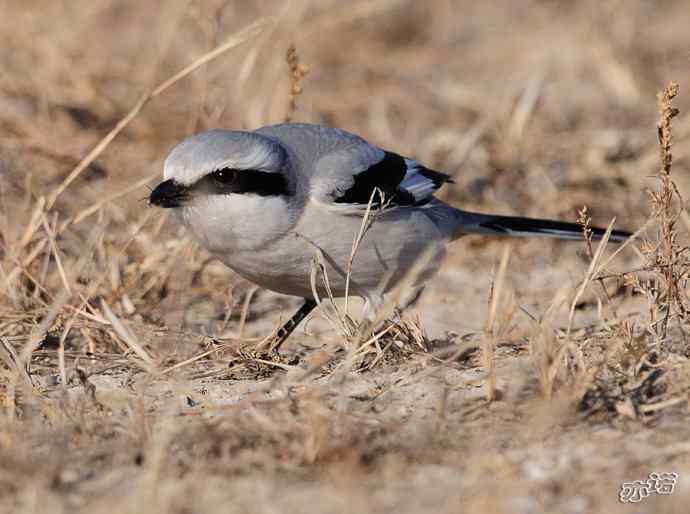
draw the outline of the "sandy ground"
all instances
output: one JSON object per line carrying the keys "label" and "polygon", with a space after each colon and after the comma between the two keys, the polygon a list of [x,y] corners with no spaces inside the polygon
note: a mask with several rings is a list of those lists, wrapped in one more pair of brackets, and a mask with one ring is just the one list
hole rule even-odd
{"label": "sandy ground", "polygon": [[[156,185],[166,153],[184,136],[212,127],[252,128],[286,119],[290,85],[284,56],[291,43],[308,70],[291,119],[339,126],[455,177],[440,197],[466,209],[571,220],[585,204],[595,224],[638,230],[654,212],[648,192],[660,190],[657,93],[671,80],[680,84],[673,127],[673,178],[682,197],[690,194],[690,31],[690,11],[685,1],[481,2],[460,1],[256,2],[17,2],[0,2],[0,414],[0,510],[4,512],[225,512],[521,512],[686,512],[690,497],[689,358],[685,250],[689,219],[683,212],[674,223],[673,280],[665,281],[659,216],[653,216],[642,238],[616,256],[579,295],[578,291],[592,260],[585,243],[465,238],[450,245],[447,259],[415,308],[364,346],[326,318],[334,310],[325,304],[291,339],[279,358],[263,351],[259,343],[299,305],[299,300],[259,290],[209,258],[160,212],[146,206],[147,186]],[[71,181],[69,174],[146,93],[256,21],[263,24],[252,37],[154,95]],[[621,485],[664,472],[678,473],[673,494],[652,493],[637,503],[620,501]],[[670,283],[678,290],[666,331],[662,330]],[[507,250],[511,258],[502,274],[500,262]],[[598,265],[616,249],[610,245]],[[673,197],[674,214],[683,202]]]}

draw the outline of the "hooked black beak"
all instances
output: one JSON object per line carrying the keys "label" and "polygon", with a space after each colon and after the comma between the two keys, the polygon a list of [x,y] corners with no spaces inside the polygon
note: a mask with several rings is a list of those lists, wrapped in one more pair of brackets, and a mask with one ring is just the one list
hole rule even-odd
{"label": "hooked black beak", "polygon": [[170,208],[181,207],[189,197],[188,187],[177,183],[174,180],[170,179],[159,183],[151,193],[149,199],[149,203],[164,208]]}

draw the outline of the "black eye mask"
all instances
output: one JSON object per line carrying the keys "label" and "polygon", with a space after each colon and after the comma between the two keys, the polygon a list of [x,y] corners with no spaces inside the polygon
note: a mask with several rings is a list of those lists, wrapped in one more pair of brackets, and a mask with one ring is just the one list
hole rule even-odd
{"label": "black eye mask", "polygon": [[195,183],[191,188],[196,192],[208,194],[255,194],[263,196],[290,195],[286,178],[282,174],[255,170],[238,170],[224,167],[209,174]]}

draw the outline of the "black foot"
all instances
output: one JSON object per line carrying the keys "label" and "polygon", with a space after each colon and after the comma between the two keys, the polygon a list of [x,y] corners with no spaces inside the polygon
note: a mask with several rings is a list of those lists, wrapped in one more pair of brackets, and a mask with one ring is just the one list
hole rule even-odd
{"label": "black foot", "polygon": [[276,340],[271,349],[273,353],[277,354],[280,347],[304,318],[312,312],[317,305],[316,301],[312,299],[305,299],[304,303],[300,308],[278,331]]}

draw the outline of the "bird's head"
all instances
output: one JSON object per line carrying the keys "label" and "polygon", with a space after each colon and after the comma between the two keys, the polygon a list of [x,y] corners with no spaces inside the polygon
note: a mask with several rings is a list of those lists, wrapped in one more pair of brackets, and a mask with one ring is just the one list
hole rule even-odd
{"label": "bird's head", "polygon": [[164,163],[164,179],[150,194],[149,203],[156,206],[173,209],[181,222],[186,225],[201,243],[212,251],[218,251],[249,247],[273,235],[279,230],[273,218],[285,216],[290,197],[294,195],[295,185],[291,179],[288,156],[281,144],[271,138],[250,132],[219,130],[213,130],[192,136],[181,142],[171,152]]}
{"label": "bird's head", "polygon": [[219,130],[213,130],[192,136],[181,142],[171,152],[164,163],[164,180],[152,192],[149,199],[151,204],[165,208],[174,208],[183,207],[197,198],[206,196],[249,195],[267,196],[288,195],[292,193],[287,172],[287,154],[281,145],[268,137],[248,132]]}

